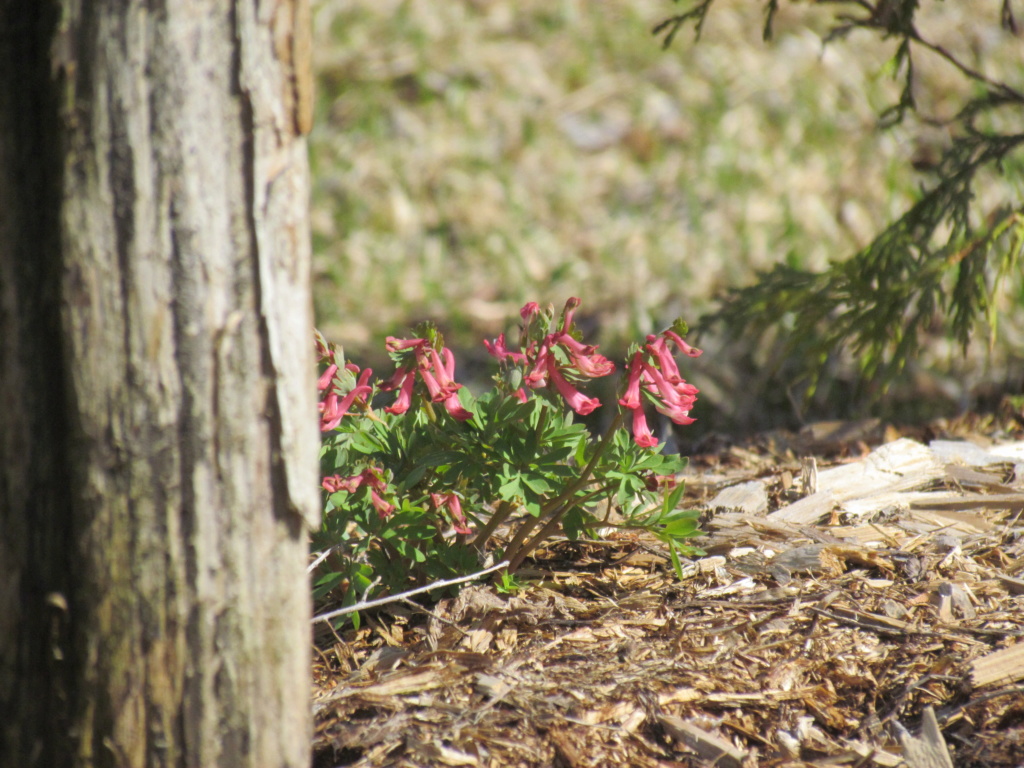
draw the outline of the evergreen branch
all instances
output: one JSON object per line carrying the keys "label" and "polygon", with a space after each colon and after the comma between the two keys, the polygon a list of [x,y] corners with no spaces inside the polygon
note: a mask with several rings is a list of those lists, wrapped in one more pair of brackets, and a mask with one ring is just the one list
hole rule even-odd
{"label": "evergreen branch", "polygon": [[[959,343],[965,347],[980,319],[995,327],[994,304],[990,298],[1012,272],[1020,253],[1019,244],[1008,249],[989,283],[989,264],[997,243],[1010,235],[1018,238],[1024,207],[993,214],[982,233],[976,234],[969,218],[973,184],[980,169],[997,166],[1024,143],[1024,134],[997,137],[974,132],[956,140],[940,164],[940,182],[862,251],[818,274],[781,264],[762,274],[753,286],[729,292],[718,311],[703,319],[708,323],[722,322],[731,335],[761,341],[774,333],[777,361],[795,361],[807,383],[809,398],[820,382],[826,361],[845,346],[853,352],[872,397],[881,396],[909,360],[920,350],[922,336],[941,314]],[[935,242],[944,224],[951,229],[941,245]],[[946,290],[952,272],[953,288]]]}
{"label": "evergreen branch", "polygon": [[[902,121],[908,112],[916,112],[914,52],[917,45],[939,57],[984,93],[967,99],[953,118],[942,120],[919,116],[921,122],[953,128],[958,133],[934,170],[936,181],[909,210],[879,233],[869,245],[850,258],[817,273],[781,264],[760,275],[754,285],[727,293],[716,312],[703,318],[706,323],[721,323],[731,335],[769,346],[775,375],[786,365],[786,378],[801,377],[809,400],[844,347],[854,355],[861,377],[859,386],[869,401],[879,398],[922,347],[925,334],[942,328],[965,349],[981,322],[988,326],[990,347],[996,340],[998,303],[994,298],[1016,274],[1024,244],[1024,208],[1018,198],[982,215],[973,196],[981,172],[1002,172],[1006,160],[1024,144],[1024,134],[978,129],[978,125],[996,125],[996,111],[1007,107],[1024,108],[1024,92],[964,62],[950,49],[924,37],[914,24],[919,0],[816,0],[848,11],[834,13],[835,24],[825,37],[824,44],[846,37],[853,29],[865,29],[898,41],[890,66],[903,83],[898,102],[881,112],[880,125],[886,128]],[[694,19],[698,37],[711,2],[704,0],[673,20],[677,26]],[[1002,0],[1000,22],[1003,29],[1017,29],[1008,0]],[[766,40],[777,10],[777,0],[764,0]]]}

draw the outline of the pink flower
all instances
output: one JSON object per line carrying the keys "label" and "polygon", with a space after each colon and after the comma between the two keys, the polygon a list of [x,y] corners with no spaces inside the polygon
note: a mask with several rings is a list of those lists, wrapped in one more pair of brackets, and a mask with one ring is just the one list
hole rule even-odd
{"label": "pink flower", "polygon": [[537,302],[529,302],[524,305],[520,311],[521,319],[528,325],[540,312],[540,308]]}
{"label": "pink flower", "polygon": [[582,415],[588,415],[601,405],[600,401],[596,398],[587,398],[568,383],[553,360],[549,358],[548,373],[557,390],[573,410]]}
{"label": "pink flower", "polygon": [[[555,331],[552,327],[552,311],[543,314],[535,301],[524,306],[520,313],[524,321],[521,331],[520,351],[510,351],[503,333],[493,342],[483,342],[490,354],[503,363],[511,363],[522,368],[522,384],[531,389],[553,386],[579,415],[587,415],[601,405],[597,398],[588,398],[578,391],[573,384],[581,379],[602,377],[614,371],[614,364],[596,351],[598,347],[584,344],[573,337],[573,318],[581,302],[573,296],[566,303],[562,314],[561,327]],[[511,393],[522,402],[526,402],[526,393],[522,387]],[[539,316],[544,321],[535,328],[531,325]]]}
{"label": "pink flower", "polygon": [[392,405],[385,408],[386,412],[398,415],[405,413],[409,408],[411,404],[411,398],[415,381],[415,374],[414,370],[399,369],[391,380],[380,388],[386,391],[390,391],[396,388],[400,388],[399,396],[396,401]]}
{"label": "pink flower", "polygon": [[377,490],[371,487],[370,491],[371,501],[378,514],[381,519],[385,519],[393,513],[395,509],[394,505],[390,504],[382,498]]}
{"label": "pink flower", "polygon": [[338,366],[335,364],[331,364],[318,379],[317,387],[319,391],[323,391],[329,387],[335,374],[338,370]]}
{"label": "pink flower", "polygon": [[642,407],[637,407],[633,412],[632,430],[636,444],[642,447],[648,448],[658,445],[659,441],[652,433],[647,423],[645,414]]}
{"label": "pink flower", "polygon": [[[445,384],[449,389],[449,394],[442,402],[450,415],[457,420],[465,421],[471,418],[473,414],[461,405],[457,392],[463,386],[454,382],[454,372],[455,362],[454,355],[449,348],[443,348],[442,353],[444,360],[442,370],[444,377]],[[436,351],[434,355],[436,361]]]}
{"label": "pink flower", "polygon": [[452,393],[449,397],[444,400],[443,404],[449,414],[458,421],[466,421],[472,418],[473,414],[462,406],[460,399],[456,393]]}
{"label": "pink flower", "polygon": [[695,402],[698,389],[681,378],[676,363],[666,342],[671,341],[681,351],[691,357],[697,357],[702,352],[685,343],[678,334],[670,330],[658,336],[647,336],[647,343],[636,352],[630,362],[625,392],[619,400],[619,404],[632,412],[634,441],[642,447],[652,447],[658,443],[647,424],[641,391],[645,391],[654,397],[657,410],[678,425],[686,425],[695,421],[688,415]]}
{"label": "pink flower", "polygon": [[462,406],[457,394],[462,385],[454,381],[455,358],[450,349],[443,347],[439,353],[427,339],[400,340],[389,336],[386,344],[389,351],[413,350],[414,360],[399,368],[389,381],[381,387],[384,391],[401,390],[395,403],[384,409],[389,413],[400,414],[409,410],[417,372],[427,389],[431,401],[443,404],[450,415],[458,420],[465,421],[472,417],[472,413]]}
{"label": "pink flower", "polygon": [[427,346],[430,342],[426,339],[417,338],[413,339],[399,339],[390,336],[386,338],[386,347],[387,351],[392,352],[401,351],[413,348],[421,348]]}
{"label": "pink flower", "polygon": [[362,475],[358,475],[349,477],[342,477],[338,475],[334,475],[323,478],[322,483],[322,487],[327,491],[332,493],[340,491],[355,492],[361,485],[363,481]]}
{"label": "pink flower", "polygon": [[436,509],[440,511],[442,507],[446,507],[452,517],[454,530],[459,534],[471,534],[472,530],[469,526],[461,507],[461,503],[457,495],[453,493],[442,494],[432,493],[431,499]]}
{"label": "pink flower", "polygon": [[491,355],[499,360],[499,362],[505,362],[505,360],[510,358],[515,363],[526,363],[526,356],[519,352],[512,351],[507,348],[505,334],[502,332],[494,342],[490,342],[485,339],[483,342],[485,347]]}
{"label": "pink flower", "polygon": [[576,309],[582,304],[581,300],[576,297],[572,297],[567,300],[563,310],[563,323],[561,331],[563,334],[567,334],[572,326]]}
{"label": "pink flower", "polygon": [[567,349],[573,361],[573,367],[583,375],[590,378],[598,378],[612,373],[615,369],[614,363],[596,352],[597,347],[584,345],[566,333],[562,333],[555,336],[555,342]]}
{"label": "pink flower", "polygon": [[693,347],[688,344],[675,332],[670,329],[663,332],[663,336],[673,341],[681,352],[692,358],[699,357],[704,351]]}
{"label": "pink flower", "polygon": [[386,501],[380,494],[387,492],[387,484],[384,480],[380,469],[368,467],[358,475],[343,477],[336,475],[323,478],[322,487],[329,492],[347,491],[352,494],[364,485],[369,486],[371,503],[381,518],[385,518],[394,512],[395,506]]}
{"label": "pink flower", "polygon": [[[358,378],[356,386],[340,399],[336,392],[330,391],[323,401],[318,404],[318,408],[321,413],[321,431],[325,432],[336,428],[344,417],[348,415],[349,410],[356,401],[360,400],[364,403],[372,392],[372,387],[367,384],[372,373],[372,369],[367,368],[362,371]],[[358,367],[350,364],[345,368],[350,372],[354,373],[359,371]],[[338,366],[331,366],[336,371]],[[331,367],[324,373],[331,372]],[[326,385],[330,387],[330,379]]]}
{"label": "pink flower", "polygon": [[625,408],[634,410],[641,408],[640,389],[642,366],[642,358],[639,354],[635,354],[630,364],[626,390],[619,402]]}
{"label": "pink flower", "polygon": [[453,378],[454,370],[454,356],[449,349],[444,348],[444,359],[435,349],[430,348],[428,353],[431,366],[421,368],[421,374],[434,402],[443,402],[454,392],[460,389],[462,385],[456,383]]}

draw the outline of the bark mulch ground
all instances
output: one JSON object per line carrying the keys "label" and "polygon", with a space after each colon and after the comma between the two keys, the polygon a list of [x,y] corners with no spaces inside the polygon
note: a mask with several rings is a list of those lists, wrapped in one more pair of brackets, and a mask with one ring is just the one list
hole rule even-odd
{"label": "bark mulch ground", "polygon": [[332,766],[876,766],[1023,766],[1024,752],[1024,432],[1018,413],[1001,417],[972,417],[901,432],[872,423],[816,425],[798,434],[774,433],[738,443],[711,439],[693,459],[686,477],[690,502],[706,512],[700,544],[708,556],[693,559],[680,582],[657,540],[611,534],[600,543],[556,542],[538,556],[525,589],[512,597],[481,584],[423,610],[401,604],[364,618],[360,630],[317,638],[315,767]]}

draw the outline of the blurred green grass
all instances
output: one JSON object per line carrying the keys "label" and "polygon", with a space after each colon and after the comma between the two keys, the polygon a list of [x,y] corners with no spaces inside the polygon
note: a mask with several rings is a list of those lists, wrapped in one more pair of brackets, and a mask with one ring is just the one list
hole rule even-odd
{"label": "blurred green grass", "polygon": [[[478,348],[480,336],[504,330],[526,300],[557,303],[579,295],[601,340],[613,350],[682,316],[693,323],[724,288],[749,283],[755,272],[780,261],[818,269],[863,247],[881,227],[908,207],[924,177],[911,167],[947,142],[943,130],[912,122],[883,133],[876,129],[878,111],[898,99],[899,87],[883,66],[893,46],[862,33],[822,48],[831,15],[808,4],[782,4],[771,43],[761,42],[761,4],[753,0],[718,0],[697,45],[685,31],[667,52],[650,33],[656,23],[682,7],[662,0],[520,0],[322,0],[314,3],[318,89],[316,124],[311,139],[316,314],[319,326],[355,358],[380,359],[383,336],[426,318],[438,320],[453,346]],[[996,3],[982,19],[969,3],[928,3],[921,25],[997,77],[1024,70],[1019,40],[999,32]],[[935,58],[918,61],[918,102],[930,113],[951,116],[968,86]],[[992,179],[984,191],[994,204],[1013,195],[1012,180]]]}

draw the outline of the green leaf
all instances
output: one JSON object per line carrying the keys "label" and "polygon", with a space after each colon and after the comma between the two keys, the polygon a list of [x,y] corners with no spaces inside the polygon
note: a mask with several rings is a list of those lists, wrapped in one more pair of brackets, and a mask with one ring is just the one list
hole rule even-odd
{"label": "green leaf", "polygon": [[670,540],[667,543],[669,548],[670,556],[673,567],[678,579],[681,581],[683,578],[683,574],[680,560],[676,545],[674,541]]}
{"label": "green leaf", "polygon": [[520,477],[517,475],[510,478],[498,487],[498,493],[501,498],[507,501],[511,501],[523,495],[523,489]]}
{"label": "green leaf", "polygon": [[351,445],[353,449],[364,454],[371,455],[386,449],[386,443],[381,442],[375,437],[362,432],[352,433],[351,440]]}
{"label": "green leaf", "polygon": [[683,483],[679,483],[675,488],[665,495],[662,509],[666,516],[678,507],[686,487]]}
{"label": "green leaf", "polygon": [[588,441],[581,439],[576,447],[574,458],[576,465],[583,468],[586,464],[586,456],[588,445]]}
{"label": "green leaf", "polygon": [[531,474],[522,476],[522,482],[530,489],[539,495],[548,494],[552,489],[552,487],[543,476]]}

